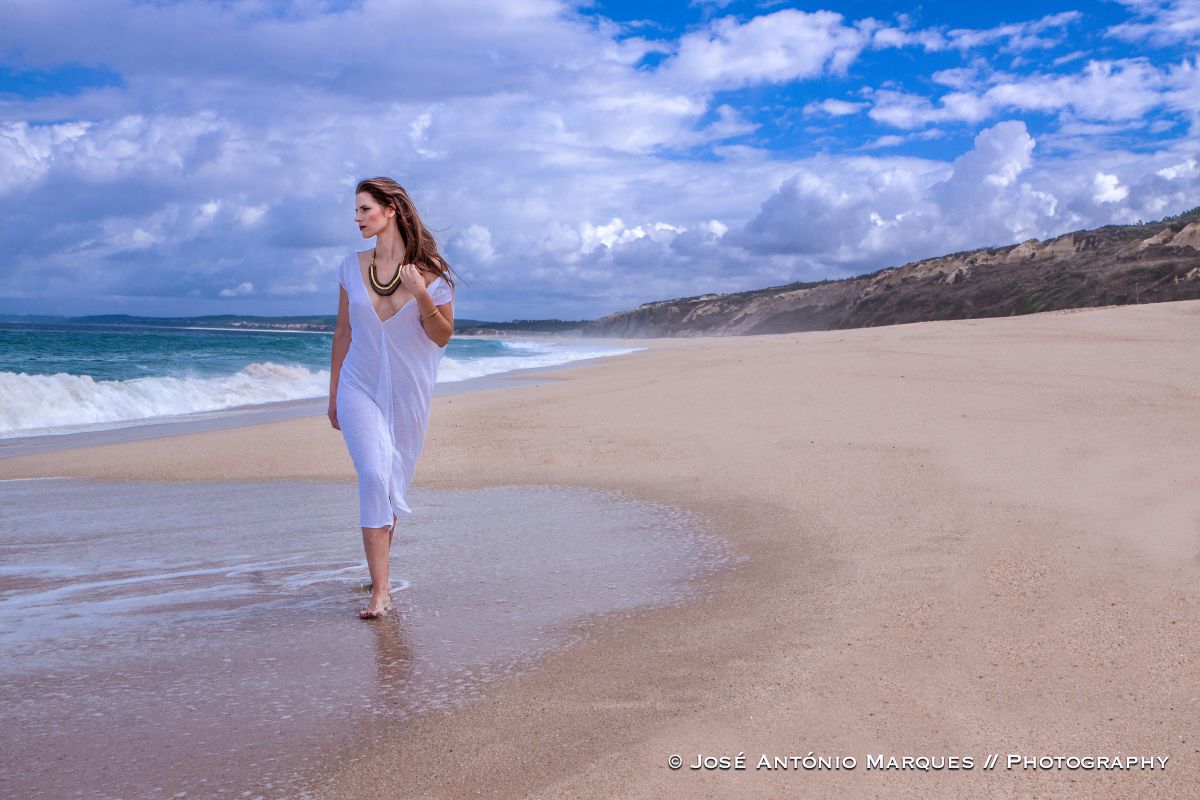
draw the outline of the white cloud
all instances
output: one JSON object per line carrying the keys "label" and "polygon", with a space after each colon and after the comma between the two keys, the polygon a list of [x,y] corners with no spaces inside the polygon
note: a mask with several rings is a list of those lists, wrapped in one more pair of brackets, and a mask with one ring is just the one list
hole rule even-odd
{"label": "white cloud", "polygon": [[1116,203],[1125,199],[1129,194],[1129,189],[1121,184],[1119,178],[1115,175],[1097,172],[1093,179],[1093,199],[1096,204],[1109,203]]}
{"label": "white cloud", "polygon": [[612,248],[616,245],[647,238],[654,241],[670,241],[675,235],[685,232],[685,228],[662,222],[657,222],[629,227],[619,218],[614,218],[604,225],[593,225],[586,222],[580,228],[580,253],[588,254],[600,247]]}
{"label": "white cloud", "polygon": [[915,46],[920,46],[928,52],[934,52],[946,49],[947,41],[943,33],[939,31],[926,29],[913,31],[903,27],[881,26],[872,31],[871,46],[877,49],[882,49]]}
{"label": "white cloud", "polygon": [[1107,32],[1109,36],[1130,41],[1145,42],[1161,46],[1183,43],[1195,43],[1200,40],[1200,0],[1117,0],[1137,14],[1137,21],[1121,23],[1110,27]]}
{"label": "white cloud", "polygon": [[1068,11],[1046,16],[1036,21],[1003,25],[988,29],[957,29],[949,31],[947,37],[949,47],[961,50],[973,49],[1001,42],[1003,51],[1019,52],[1035,49],[1046,49],[1058,45],[1066,36],[1066,28],[1081,19],[1083,15],[1077,11]]}
{"label": "white cloud", "polygon": [[83,121],[48,125],[32,125],[24,121],[0,125],[0,193],[35,182],[43,178],[53,165],[56,156],[74,142],[87,134],[91,124]]}
{"label": "white cloud", "polygon": [[[872,95],[873,104],[868,114],[874,120],[897,128],[910,129],[932,123],[953,122],[976,123],[1010,110],[1052,113],[1069,112],[1088,120],[1127,120],[1140,118],[1153,109],[1172,103],[1172,97],[1165,90],[1173,84],[1186,86],[1186,81],[1173,79],[1170,70],[1157,68],[1144,59],[1124,59],[1111,61],[1089,61],[1079,73],[1066,75],[991,76],[991,85],[983,91],[957,91],[944,94],[936,105],[926,97],[893,90],[877,90]],[[1175,106],[1190,106],[1193,99],[1182,93],[1176,96]]]}
{"label": "white cloud", "polygon": [[1065,64],[1082,59],[1087,57],[1087,51],[1077,50],[1056,58],[1051,63],[1051,67],[1059,67]]}
{"label": "white cloud", "polygon": [[238,213],[238,220],[243,226],[250,227],[258,223],[266,213],[268,209],[267,204],[259,205],[242,208]]}
{"label": "white cloud", "polygon": [[1194,157],[1148,170],[1159,157],[1127,156],[1110,160],[1103,172],[1087,171],[1087,165],[1050,160],[1040,165],[1035,158],[1036,143],[1021,121],[1004,121],[979,133],[972,147],[947,167],[936,162],[894,158],[860,158],[849,161],[809,160],[763,203],[757,215],[739,231],[730,232],[724,240],[762,257],[793,257],[795,264],[823,264],[825,271],[842,267],[849,273],[980,246],[1010,244],[1030,238],[1044,239],[1070,231],[1118,221],[1149,219],[1196,204],[1186,193],[1200,189],[1200,170]]}
{"label": "white cloud", "polygon": [[455,249],[466,258],[471,260],[474,264],[485,265],[493,261],[495,257],[495,251],[492,244],[491,233],[487,227],[479,224],[471,224],[464,231],[453,238],[452,243]]}
{"label": "white cloud", "polygon": [[816,101],[805,104],[804,113],[809,114],[817,114],[821,113],[831,116],[847,116],[856,114],[870,104],[863,102],[853,102],[831,98],[821,101]]}
{"label": "white cloud", "polygon": [[1164,95],[1164,102],[1171,108],[1184,114],[1190,119],[1193,129],[1193,135],[1200,130],[1200,57],[1195,57],[1190,60],[1185,60],[1169,68]]}
{"label": "white cloud", "polygon": [[431,149],[428,145],[427,133],[432,123],[432,114],[429,110],[416,116],[409,124],[409,138],[415,152],[422,156],[429,158],[435,158],[441,155],[437,150]]}
{"label": "white cloud", "polygon": [[129,238],[129,246],[135,248],[142,248],[150,246],[156,242],[156,238],[151,234],[141,228],[135,228]]}
{"label": "white cloud", "polygon": [[223,289],[219,292],[219,296],[227,298],[238,297],[254,294],[255,290],[254,286],[252,282],[244,282],[233,288],[227,288]]}
{"label": "white cloud", "polygon": [[984,100],[997,108],[1017,108],[1026,110],[1053,111],[1068,107],[1083,118],[1107,120],[1137,118],[1163,102],[1159,93],[1165,83],[1166,74],[1143,59],[1125,59],[1112,61],[1089,61],[1080,74],[1065,76],[1035,76],[1006,82],[992,87],[984,94]]}
{"label": "white cloud", "polygon": [[907,141],[905,137],[893,134],[889,134],[878,137],[864,145],[862,149],[868,150],[871,149],[884,149],[898,146]]}
{"label": "white cloud", "polygon": [[1018,176],[1032,164],[1032,153],[1035,143],[1022,122],[1007,121],[985,130],[976,137],[973,150],[954,161],[954,177],[945,185],[952,185],[960,180],[969,191],[988,186],[1003,188],[1014,184]]}
{"label": "white cloud", "polygon": [[1155,174],[1167,180],[1175,180],[1181,178],[1196,178],[1200,173],[1197,160],[1193,158],[1190,158],[1181,163],[1173,165],[1157,170]]}
{"label": "white cloud", "polygon": [[1082,19],[1083,15],[1075,10],[1045,16],[1037,20],[1002,25],[986,29],[951,29],[927,28],[913,29],[911,19],[903,15],[896,26],[881,25],[873,31],[871,45],[876,48],[919,46],[928,52],[951,50],[967,51],[999,45],[1001,52],[1018,53],[1055,47],[1065,39],[1068,27]]}
{"label": "white cloud", "polygon": [[725,89],[764,83],[779,83],[831,73],[841,73],[855,60],[867,41],[868,36],[856,28],[845,25],[842,15],[827,11],[808,13],[787,9],[740,22],[735,17],[724,17],[695,32],[684,35],[680,40],[676,54],[664,65],[663,76],[673,85]]}
{"label": "white cloud", "polygon": [[932,81],[955,89],[966,90],[976,85],[980,79],[980,70],[976,67],[957,67],[936,71],[931,76]]}

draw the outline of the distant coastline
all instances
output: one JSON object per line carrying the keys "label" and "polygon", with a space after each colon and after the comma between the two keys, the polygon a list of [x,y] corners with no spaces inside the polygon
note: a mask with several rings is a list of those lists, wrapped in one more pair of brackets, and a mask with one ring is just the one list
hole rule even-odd
{"label": "distant coastline", "polygon": [[[0,324],[71,326],[137,327],[209,330],[241,330],[267,332],[301,332],[332,333],[336,324],[336,315],[278,316],[235,315],[210,315],[190,317],[158,317],[117,314],[103,315],[73,316],[0,314]],[[470,319],[457,319],[455,323],[455,333],[465,335],[488,336],[506,336],[524,334],[578,333],[591,321],[535,320],[517,320],[506,322],[495,322]]]}
{"label": "distant coastline", "polygon": [[[456,318],[455,334],[502,338],[527,335],[600,338],[643,338],[748,335],[857,328],[939,320],[1014,316],[1044,311],[1200,299],[1200,211],[1199,207],[1156,221],[1077,231],[1049,239],[952,253],[852,277],[797,283],[724,294],[710,294],[650,302],[594,320],[525,319],[500,322]],[[118,314],[74,317],[30,315],[0,315],[0,323],[311,332],[332,333],[337,319],[332,315],[287,316],[215,315],[192,317],[150,317]]]}
{"label": "distant coastline", "polygon": [[337,317],[331,315],[291,316],[284,317],[237,315],[213,315],[190,317],[155,317],[118,314],[80,316],[24,315],[2,314],[0,318],[0,323],[31,325],[179,328],[230,330],[254,328],[271,331],[294,331],[333,332]]}

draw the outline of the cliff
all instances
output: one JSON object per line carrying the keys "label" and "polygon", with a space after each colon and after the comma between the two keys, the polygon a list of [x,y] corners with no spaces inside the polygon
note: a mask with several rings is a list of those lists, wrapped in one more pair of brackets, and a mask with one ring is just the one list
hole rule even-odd
{"label": "cliff", "polygon": [[1044,241],[1031,240],[1015,245],[962,252],[884,269],[868,275],[833,281],[795,284],[727,295],[710,295],[649,303],[632,310],[609,315],[584,326],[584,334],[597,336],[660,337],[715,335],[743,335],[865,327],[931,320],[1007,316],[1059,309],[1192,299],[1200,299],[1200,211],[1199,207],[1179,216],[1150,223],[1075,232]]}

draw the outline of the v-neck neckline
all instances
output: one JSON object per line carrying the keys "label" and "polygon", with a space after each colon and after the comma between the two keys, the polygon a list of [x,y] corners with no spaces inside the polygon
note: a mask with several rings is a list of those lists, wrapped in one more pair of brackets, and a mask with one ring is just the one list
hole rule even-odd
{"label": "v-neck neckline", "polygon": [[[359,254],[355,252],[354,262],[360,278],[359,282],[362,287],[365,297],[372,314],[378,321],[381,326],[385,325],[405,310],[415,299],[415,295],[410,297],[405,303],[390,316],[386,319],[381,318],[374,304],[370,295],[371,290],[363,276]],[[438,276],[426,286],[427,290],[442,277]]]}

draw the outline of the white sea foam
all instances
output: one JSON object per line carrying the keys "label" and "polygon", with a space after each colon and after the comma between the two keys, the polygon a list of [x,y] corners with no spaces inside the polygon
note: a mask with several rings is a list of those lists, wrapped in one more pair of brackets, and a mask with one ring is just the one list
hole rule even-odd
{"label": "white sea foam", "polygon": [[549,341],[534,341],[514,340],[502,342],[506,347],[513,351],[515,355],[475,359],[458,359],[448,356],[444,357],[439,368],[438,381],[442,383],[454,382],[516,370],[551,367],[587,359],[625,354],[635,352],[641,348],[608,348],[576,344],[565,344]]}
{"label": "white sea foam", "polygon": [[96,380],[90,376],[64,374],[46,375],[0,372],[0,437],[103,423],[113,423],[226,409],[242,406],[319,397],[328,391],[329,371],[314,371],[301,367],[266,362],[250,364],[233,375],[203,378],[158,376],[118,381]]}
{"label": "white sea foam", "polygon": [[[311,370],[302,366],[267,362],[250,364],[232,375],[211,377],[182,377],[160,376],[121,380],[98,380],[86,375],[35,375],[0,371],[0,438],[59,432],[133,423],[138,421],[280,402],[326,397],[329,384],[329,370]],[[454,382],[521,369],[552,367],[580,360],[634,352],[636,348],[625,349],[533,340],[503,341],[504,348],[513,355],[473,358],[444,357],[439,370],[438,382]]]}

